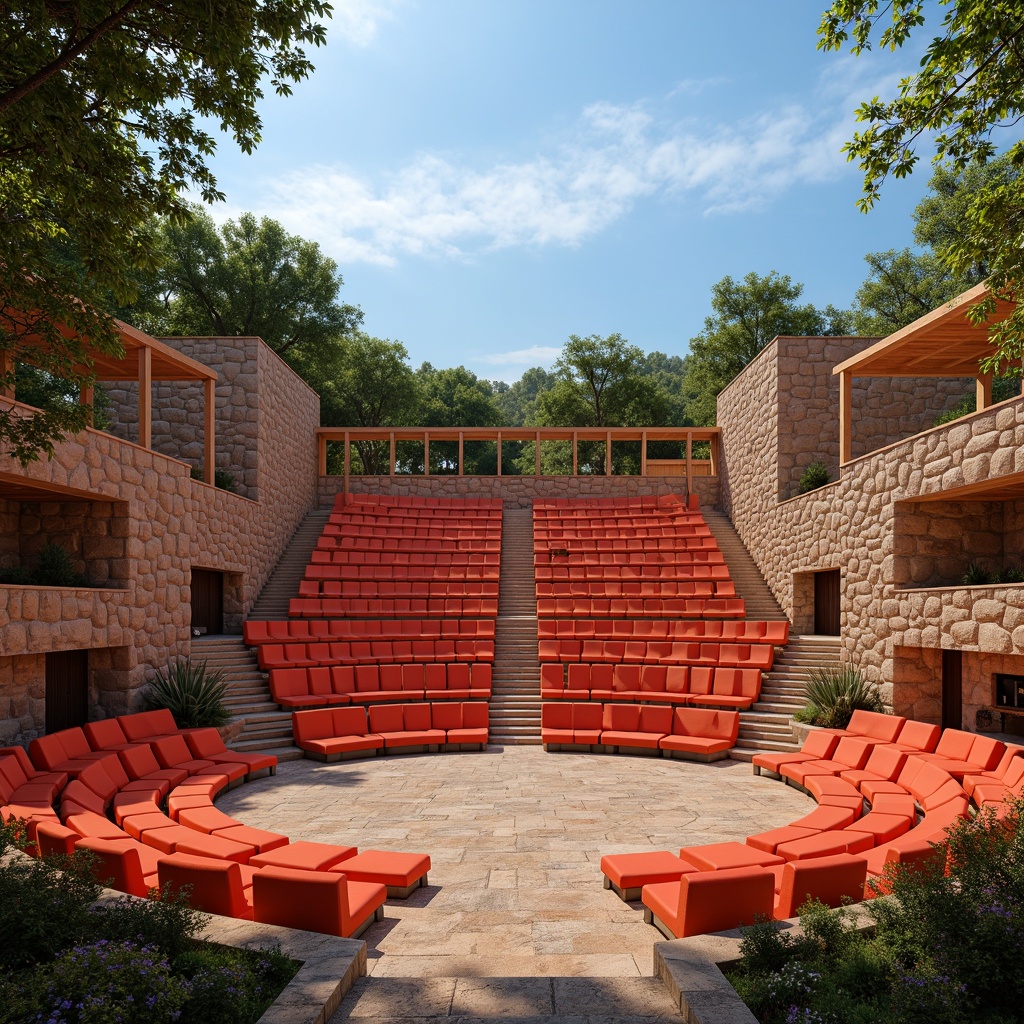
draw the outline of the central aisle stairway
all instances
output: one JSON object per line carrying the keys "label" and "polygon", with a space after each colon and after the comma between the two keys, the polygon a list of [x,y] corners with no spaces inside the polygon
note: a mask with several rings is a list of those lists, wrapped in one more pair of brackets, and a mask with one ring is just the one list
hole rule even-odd
{"label": "central aisle stairway", "polygon": [[267,580],[248,617],[253,620],[284,620],[288,618],[290,599],[298,596],[299,584],[303,578],[313,550],[329,519],[331,509],[317,509],[310,510],[296,529]]}
{"label": "central aisle stairway", "polygon": [[496,623],[494,672],[490,705],[490,743],[495,744],[540,744],[541,711],[533,538],[533,509],[506,504],[503,512],[498,617]]}

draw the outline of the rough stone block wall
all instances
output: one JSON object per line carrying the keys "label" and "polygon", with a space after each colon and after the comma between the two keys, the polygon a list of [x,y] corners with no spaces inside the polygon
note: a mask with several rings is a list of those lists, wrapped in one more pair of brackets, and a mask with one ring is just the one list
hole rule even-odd
{"label": "rough stone block wall", "polygon": [[[929,430],[849,463],[838,482],[818,491],[780,502],[769,482],[777,477],[777,402],[785,384],[777,371],[777,346],[771,345],[720,395],[718,423],[722,429],[722,503],[786,613],[806,618],[807,587],[793,589],[801,574],[824,569],[841,570],[841,629],[845,658],[878,682],[898,712],[935,720],[918,676],[935,675],[934,655],[918,656],[916,677],[898,648],[954,648],[986,654],[1024,655],[1024,586],[962,587],[908,590],[898,585],[895,523],[898,503],[944,493],[1024,471],[1024,399],[1013,399],[957,422]],[[1010,519],[1017,524],[1016,505]]]}

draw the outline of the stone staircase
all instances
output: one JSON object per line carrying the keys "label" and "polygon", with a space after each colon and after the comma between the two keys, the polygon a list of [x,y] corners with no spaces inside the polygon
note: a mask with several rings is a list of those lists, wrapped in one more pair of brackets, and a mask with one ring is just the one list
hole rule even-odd
{"label": "stone staircase", "polygon": [[283,620],[288,618],[289,600],[298,595],[298,588],[317,541],[329,519],[330,509],[314,509],[307,514],[290,539],[248,616],[252,620]]}
{"label": "stone staircase", "polygon": [[490,743],[495,744],[540,744],[541,711],[533,540],[532,509],[506,503],[503,513],[498,617],[496,622],[495,655],[492,696],[490,703]]}
{"label": "stone staircase", "polygon": [[800,748],[793,735],[793,712],[803,704],[802,693],[807,673],[814,668],[839,663],[841,646],[839,637],[807,635],[791,637],[788,644],[777,655],[772,670],[763,674],[761,697],[749,710],[740,712],[740,727],[738,740],[730,755],[734,760],[749,761],[758,751],[794,751]]}
{"label": "stone staircase", "polygon": [[725,559],[738,596],[745,601],[747,619],[759,621],[784,620],[786,616],[767,584],[759,568],[727,516],[723,513],[710,509],[702,509],[702,513]]}
{"label": "stone staircase", "polygon": [[192,656],[198,660],[205,660],[210,669],[220,670],[228,687],[225,703],[232,717],[232,723],[243,722],[242,730],[230,743],[231,748],[240,751],[257,751],[275,754],[281,761],[300,758],[303,754],[293,743],[290,713],[281,711],[272,701],[265,676],[259,668],[255,653],[246,647],[241,637],[215,636],[192,639]]}

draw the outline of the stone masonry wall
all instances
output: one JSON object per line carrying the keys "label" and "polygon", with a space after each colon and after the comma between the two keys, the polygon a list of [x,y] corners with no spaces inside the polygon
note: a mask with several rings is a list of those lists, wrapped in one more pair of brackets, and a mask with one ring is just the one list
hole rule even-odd
{"label": "stone masonry wall", "polygon": [[[785,611],[794,614],[794,574],[839,568],[841,572],[841,627],[844,657],[879,683],[896,709],[918,707],[919,687],[911,691],[904,658],[895,657],[899,648],[955,648],[987,654],[1024,655],[1024,586],[1009,586],[904,590],[896,586],[895,504],[998,478],[1006,474],[1024,472],[1024,400],[1016,398],[949,425],[929,430],[849,463],[838,482],[819,491],[780,502],[765,481],[777,478],[773,436],[778,418],[778,404],[788,402],[785,377],[777,372],[777,348],[773,343],[720,395],[718,422],[722,429],[722,500],[726,510]],[[925,703],[919,717],[935,717],[934,705]],[[973,717],[965,706],[965,726],[973,729]]]}

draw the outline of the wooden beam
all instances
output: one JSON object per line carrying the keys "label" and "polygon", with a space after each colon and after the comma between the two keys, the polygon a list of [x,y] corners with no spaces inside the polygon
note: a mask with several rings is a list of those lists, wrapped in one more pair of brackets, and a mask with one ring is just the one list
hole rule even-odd
{"label": "wooden beam", "polygon": [[430,476],[430,436],[429,431],[424,431],[424,476]]}
{"label": "wooden beam", "polygon": [[719,452],[719,445],[720,435],[715,434],[709,441],[710,449],[710,474],[713,476],[718,476]]}
{"label": "wooden beam", "polygon": [[852,373],[848,369],[839,373],[839,429],[840,451],[840,463],[844,464],[852,460]]}
{"label": "wooden beam", "polygon": [[344,504],[348,505],[350,496],[350,470],[351,446],[349,432],[346,431],[344,435],[344,465],[343,469],[344,475]]}
{"label": "wooden beam", "polygon": [[498,430],[496,443],[497,451],[497,476],[502,477],[502,432]]}
{"label": "wooden beam", "polygon": [[138,435],[138,444],[147,449],[152,447],[152,350],[147,345],[138,350],[138,416],[139,420]]}
{"label": "wooden beam", "polygon": [[641,440],[641,461],[640,470],[641,476],[647,476],[647,432],[643,430]]}
{"label": "wooden beam", "polygon": [[537,430],[535,440],[535,476],[539,477],[541,474],[541,457],[540,432]]}
{"label": "wooden beam", "polygon": [[611,431],[608,431],[606,435],[606,442],[605,465],[606,465],[605,476],[612,476],[612,438]]}
{"label": "wooden beam", "polygon": [[323,436],[318,436],[318,472],[320,476],[327,476],[327,439]]}
{"label": "wooden beam", "polygon": [[216,379],[207,379],[204,383],[205,400],[204,417],[204,479],[213,486],[215,482],[216,428]]}
{"label": "wooden beam", "polygon": [[395,475],[396,449],[395,431],[391,431],[389,437],[389,476],[392,477]]}
{"label": "wooden beam", "polygon": [[572,474],[574,477],[578,475],[578,432],[573,430],[572,441]]}
{"label": "wooden beam", "polygon": [[980,411],[992,405],[992,393],[993,375],[989,373],[979,375],[976,379],[976,410]]}
{"label": "wooden beam", "polygon": [[459,431],[458,456],[458,476],[464,476],[464,431]]}
{"label": "wooden beam", "polygon": [[[9,351],[5,349],[0,349],[0,378],[12,373],[15,369],[15,361]],[[13,386],[2,386],[0,389],[0,398],[14,400],[15,396],[15,390]]]}
{"label": "wooden beam", "polygon": [[687,493],[687,500],[692,493],[692,433],[687,432],[685,440],[685,469]]}

